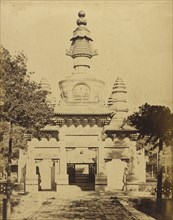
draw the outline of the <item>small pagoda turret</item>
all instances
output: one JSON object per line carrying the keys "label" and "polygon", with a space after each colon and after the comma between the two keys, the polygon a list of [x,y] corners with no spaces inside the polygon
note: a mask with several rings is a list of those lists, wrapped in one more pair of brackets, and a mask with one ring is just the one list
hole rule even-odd
{"label": "small pagoda turret", "polygon": [[45,91],[46,91],[47,95],[46,98],[46,102],[49,106],[54,108],[56,105],[56,98],[53,96],[50,84],[49,83],[47,80],[48,79],[42,78],[39,84],[40,88],[40,90]]}
{"label": "small pagoda turret", "polygon": [[120,117],[121,114],[121,118],[125,118],[127,114],[128,110],[127,103],[127,90],[124,81],[119,77],[117,77],[113,86],[112,93],[109,100],[111,99],[110,108],[111,109],[117,113],[116,116],[116,117]]}

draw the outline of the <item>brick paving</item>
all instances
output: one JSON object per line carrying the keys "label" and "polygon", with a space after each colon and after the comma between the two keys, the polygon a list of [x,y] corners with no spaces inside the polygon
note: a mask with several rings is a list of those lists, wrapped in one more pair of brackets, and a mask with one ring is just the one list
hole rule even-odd
{"label": "brick paving", "polygon": [[50,219],[48,220],[57,219],[79,219],[100,220],[116,220],[121,219],[126,220],[130,220],[135,219],[128,215],[128,214],[121,206],[117,205],[115,206],[112,202],[107,200],[108,199],[101,199],[97,196],[93,199],[85,199],[73,200],[56,198],[55,200],[50,200],[52,199],[47,200],[47,202],[43,203],[42,207],[31,216],[32,217],[26,218],[29,220],[33,219],[37,220]]}
{"label": "brick paving", "polygon": [[125,207],[125,206],[120,203],[118,198],[110,196],[105,193],[101,193],[96,191],[83,191],[78,188],[67,186],[68,187],[63,187],[58,190],[58,192],[40,192],[35,195],[31,197],[27,197],[24,203],[19,207],[20,213],[14,212],[12,216],[12,220],[65,220],[72,219],[77,220],[81,219],[86,220],[84,219],[93,220],[137,220],[148,219],[141,216],[138,218],[135,217],[132,212],[129,212]]}
{"label": "brick paving", "polygon": [[100,196],[99,193],[94,191],[90,192],[89,191],[83,192],[82,191],[75,193],[69,192],[70,196],[68,193],[56,196],[56,197],[49,198],[45,201],[42,204],[38,211],[37,211],[27,218],[27,220],[45,220],[43,219],[51,220],[60,219],[58,220],[68,219],[72,219],[76,220],[80,219],[97,220],[133,220],[135,219],[131,216],[129,214],[119,202],[112,199],[110,197]]}

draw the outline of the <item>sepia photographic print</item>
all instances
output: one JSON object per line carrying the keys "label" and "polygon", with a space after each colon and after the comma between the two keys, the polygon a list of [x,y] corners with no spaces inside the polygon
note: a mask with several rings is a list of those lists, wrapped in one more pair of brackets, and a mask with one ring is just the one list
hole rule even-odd
{"label": "sepia photographic print", "polygon": [[0,111],[1,115],[0,128],[0,219],[5,220],[86,220],[173,220],[173,142],[172,83],[172,0],[107,0],[70,1],[50,0],[1,0],[0,27]]}

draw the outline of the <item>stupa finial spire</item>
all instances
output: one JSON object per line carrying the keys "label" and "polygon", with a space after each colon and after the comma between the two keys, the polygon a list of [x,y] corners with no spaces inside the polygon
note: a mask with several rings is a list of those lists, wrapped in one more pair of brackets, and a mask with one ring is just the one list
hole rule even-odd
{"label": "stupa finial spire", "polygon": [[80,12],[79,10],[78,17],[79,17],[76,23],[77,23],[78,26],[83,25],[85,25],[86,27],[87,21],[85,18],[85,13],[82,9]]}
{"label": "stupa finial spire", "polygon": [[82,9],[80,12],[79,10],[78,17],[77,22],[76,22],[78,26],[74,31],[73,33],[73,37],[71,39],[72,43],[71,44],[70,50],[68,50],[66,51],[66,55],[71,56],[74,60],[74,69],[81,72],[86,72],[87,69],[90,68],[90,60],[93,56],[97,55],[97,51],[95,50],[93,50],[92,43],[93,40],[92,39],[90,36],[90,31],[86,28],[87,22],[85,18],[85,13]]}

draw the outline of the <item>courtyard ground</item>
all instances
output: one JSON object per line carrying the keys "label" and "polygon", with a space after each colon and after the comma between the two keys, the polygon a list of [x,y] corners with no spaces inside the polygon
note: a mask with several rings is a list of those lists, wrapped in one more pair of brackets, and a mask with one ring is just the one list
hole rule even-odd
{"label": "courtyard ground", "polygon": [[121,192],[105,192],[101,190],[83,191],[79,187],[75,186],[67,186],[63,187],[59,187],[58,192],[53,192],[49,191],[45,192],[43,191],[21,196],[21,201],[18,206],[14,207],[11,218],[13,220],[58,220],[73,219],[104,220],[108,219],[113,220],[151,220],[154,219],[135,209],[126,202],[126,196]]}

